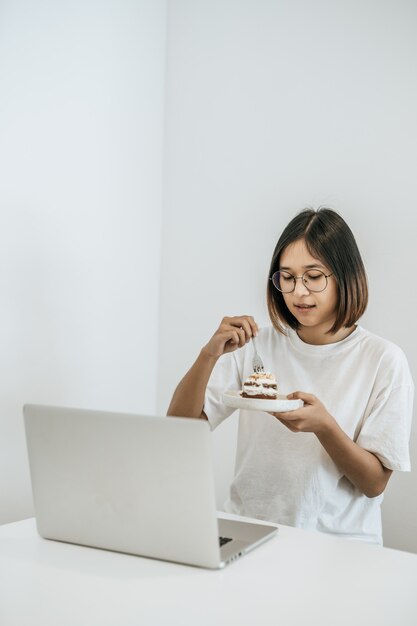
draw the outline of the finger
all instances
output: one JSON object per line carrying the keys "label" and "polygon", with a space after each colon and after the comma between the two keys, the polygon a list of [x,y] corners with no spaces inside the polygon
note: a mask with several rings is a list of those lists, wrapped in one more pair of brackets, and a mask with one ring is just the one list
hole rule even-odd
{"label": "finger", "polygon": [[243,347],[246,343],[246,337],[245,330],[242,328],[240,328],[236,331],[239,337],[239,347]]}
{"label": "finger", "polygon": [[235,329],[230,331],[226,331],[219,333],[219,335],[224,343],[224,345],[233,345],[237,347],[239,346],[240,339],[238,333]]}
{"label": "finger", "polygon": [[312,404],[318,398],[312,394],[307,393],[300,391],[296,391],[287,395],[287,399],[299,399],[303,400],[305,403]]}
{"label": "finger", "polygon": [[301,408],[296,410],[284,412],[280,412],[278,415],[282,418],[289,421],[294,422],[297,420],[305,418],[304,409],[305,408]]}
{"label": "finger", "polygon": [[253,331],[252,327],[249,322],[248,319],[243,319],[241,328],[245,333],[245,343],[249,342],[253,335]]}
{"label": "finger", "polygon": [[238,331],[233,331],[229,334],[231,335],[230,339],[233,344],[239,345],[240,341],[240,337]]}
{"label": "finger", "polygon": [[298,432],[296,428],[295,428],[293,424],[289,423],[285,420],[281,418],[277,417],[278,421],[282,424],[288,429],[292,432]]}
{"label": "finger", "polygon": [[245,335],[244,331],[239,328],[232,328],[234,329],[224,331],[220,333],[220,334],[228,344],[240,348],[244,346],[246,342]]}
{"label": "finger", "polygon": [[278,412],[280,413],[274,412],[268,412],[270,415],[274,417],[279,421],[285,426],[291,430],[293,430],[293,427],[291,423],[287,422],[286,418],[282,417],[287,414],[286,413]]}
{"label": "finger", "polygon": [[258,325],[257,324],[252,316],[248,316],[247,319],[252,331],[252,335],[256,337],[258,335],[259,329]]}
{"label": "finger", "polygon": [[280,420],[291,421],[295,421],[293,420],[298,418],[296,417],[294,418],[293,415],[297,411],[293,411],[289,412],[269,412],[269,414]]}
{"label": "finger", "polygon": [[254,320],[253,316],[236,316],[232,317],[226,317],[222,320],[224,324],[228,324],[235,327],[244,328],[246,333],[249,338],[257,335],[258,331],[258,326]]}

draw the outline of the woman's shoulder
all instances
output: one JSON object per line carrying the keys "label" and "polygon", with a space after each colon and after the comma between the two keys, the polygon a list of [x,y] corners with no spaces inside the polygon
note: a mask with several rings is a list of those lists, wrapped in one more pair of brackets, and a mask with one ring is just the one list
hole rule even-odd
{"label": "woman's shoulder", "polygon": [[362,345],[367,348],[374,351],[382,356],[383,355],[399,358],[405,358],[405,354],[401,347],[396,344],[392,341],[382,337],[360,326],[358,328],[361,335]]}
{"label": "woman's shoulder", "polygon": [[410,382],[412,384],[408,361],[405,353],[401,347],[392,341],[382,337],[365,329],[360,326],[361,338],[362,354],[364,358],[372,359],[373,358],[378,361],[381,367],[391,371],[401,371]]}

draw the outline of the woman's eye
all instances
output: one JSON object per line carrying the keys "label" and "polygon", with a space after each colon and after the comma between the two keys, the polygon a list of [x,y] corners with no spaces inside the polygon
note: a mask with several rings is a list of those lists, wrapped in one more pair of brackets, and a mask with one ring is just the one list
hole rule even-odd
{"label": "woman's eye", "polygon": [[281,280],[283,280],[285,282],[291,282],[293,279],[293,277],[288,275],[281,275]]}
{"label": "woman's eye", "polygon": [[307,279],[312,281],[320,279],[323,275],[324,274],[318,273],[308,273],[306,276]]}

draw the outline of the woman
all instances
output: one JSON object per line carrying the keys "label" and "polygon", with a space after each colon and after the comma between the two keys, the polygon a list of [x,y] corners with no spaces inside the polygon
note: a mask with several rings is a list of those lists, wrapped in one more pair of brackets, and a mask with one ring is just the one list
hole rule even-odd
{"label": "woman", "polygon": [[410,471],[408,444],[410,432],[414,389],[406,358],[397,346],[367,331],[357,323],[367,306],[368,293],[365,269],[352,232],[341,216],[331,209],[306,210],[296,216],[284,230],[274,251],[268,281],[267,300],[272,326],[260,330],[251,316],[225,317],[175,391],[167,414],[208,419],[213,429],[234,411],[221,403],[225,389],[239,389],[252,371],[252,337],[256,336],[258,350],[267,369],[277,374],[280,392],[304,401],[303,409],[272,414],[242,410],[240,415],[235,474],[225,508],[229,512],[285,524],[318,530],[382,544],[381,505],[384,490],[393,470]]}

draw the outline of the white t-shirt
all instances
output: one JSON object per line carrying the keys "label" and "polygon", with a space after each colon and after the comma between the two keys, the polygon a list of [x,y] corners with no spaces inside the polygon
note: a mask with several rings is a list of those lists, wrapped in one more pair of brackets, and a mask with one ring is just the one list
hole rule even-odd
{"label": "white t-shirt", "polygon": [[[325,345],[305,344],[292,329],[285,336],[271,327],[259,330],[257,346],[266,370],[276,373],[280,395],[300,391],[314,394],[325,406],[341,427],[357,444],[375,454],[387,469],[410,471],[409,446],[414,388],[406,357],[400,348],[358,326],[347,338],[339,342]],[[381,518],[380,508],[383,496],[369,498],[362,494],[340,471],[313,433],[293,433],[267,412],[240,410],[235,472],[225,510],[229,512],[283,524],[317,530],[376,543],[382,543]],[[213,430],[234,411],[222,403],[223,392],[229,389],[240,390],[243,382],[252,372],[253,347],[250,343],[242,348],[222,356],[213,370],[206,393],[204,409]]]}

